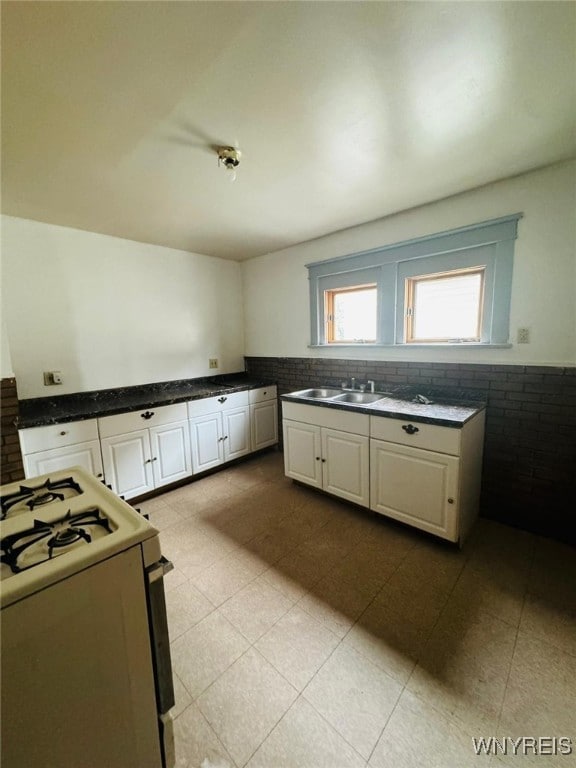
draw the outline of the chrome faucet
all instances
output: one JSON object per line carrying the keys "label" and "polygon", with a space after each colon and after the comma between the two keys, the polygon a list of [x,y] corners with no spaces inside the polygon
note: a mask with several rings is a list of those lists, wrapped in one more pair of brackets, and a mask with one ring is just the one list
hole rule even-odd
{"label": "chrome faucet", "polygon": [[372,380],[368,380],[367,383],[367,387],[369,388],[369,392],[374,393],[375,391],[375,382]]}

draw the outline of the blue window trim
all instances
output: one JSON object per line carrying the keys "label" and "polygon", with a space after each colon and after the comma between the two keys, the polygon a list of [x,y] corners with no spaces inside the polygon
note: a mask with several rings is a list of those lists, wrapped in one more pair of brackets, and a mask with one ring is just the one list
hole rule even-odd
{"label": "blue window trim", "polygon": [[[460,228],[306,265],[309,272],[311,333],[311,346],[336,348],[341,345],[326,342],[324,322],[324,291],[332,288],[345,287],[374,281],[378,287],[378,338],[375,344],[362,344],[358,346],[416,346],[403,341],[404,294],[404,278],[408,276],[457,269],[479,259],[478,263],[487,264],[487,284],[485,288],[484,318],[481,343],[473,346],[501,345],[508,343],[514,248],[514,242],[518,235],[518,221],[524,214],[517,213],[508,216],[479,223]],[[469,343],[463,342],[441,344],[461,348]]]}

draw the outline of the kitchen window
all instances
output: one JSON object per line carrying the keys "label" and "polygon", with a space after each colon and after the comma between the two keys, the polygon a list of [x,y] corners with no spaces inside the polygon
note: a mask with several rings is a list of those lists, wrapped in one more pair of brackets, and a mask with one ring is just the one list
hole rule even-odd
{"label": "kitchen window", "polygon": [[326,336],[328,343],[375,343],[377,336],[377,286],[372,284],[328,290],[325,292]]}
{"label": "kitchen window", "polygon": [[404,336],[406,343],[455,342],[480,342],[483,310],[482,304],[485,270],[484,265],[475,268],[415,276],[405,279],[405,332]]}
{"label": "kitchen window", "polygon": [[311,347],[341,346],[460,345],[508,346],[513,260],[518,221],[523,214],[513,215],[371,250],[307,265],[310,285]]}

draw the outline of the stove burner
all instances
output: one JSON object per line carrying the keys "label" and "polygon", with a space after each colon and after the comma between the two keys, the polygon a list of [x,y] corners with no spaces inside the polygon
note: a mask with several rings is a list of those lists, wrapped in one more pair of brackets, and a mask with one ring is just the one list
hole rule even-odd
{"label": "stove burner", "polygon": [[34,487],[21,485],[18,491],[14,493],[5,495],[0,498],[0,520],[5,519],[11,509],[23,501],[31,511],[36,506],[47,504],[57,500],[61,501],[65,499],[65,494],[54,492],[60,490],[70,490],[74,492],[72,495],[78,495],[83,493],[82,487],[71,477],[55,481],[48,479],[41,485]]}
{"label": "stove burner", "polygon": [[[0,542],[0,562],[7,564],[11,569],[13,573],[18,573],[52,558],[55,549],[63,549],[81,540],[90,543],[93,539],[89,532],[90,526],[98,526],[111,533],[112,529],[107,518],[102,516],[98,508],[94,507],[85,511],[72,515],[70,509],[63,519],[51,523],[35,520],[32,528],[6,536]],[[19,565],[19,558],[37,543],[40,547],[46,538],[46,551],[42,550],[40,559],[28,565]]]}
{"label": "stove burner", "polygon": [[65,547],[83,538],[89,542],[92,538],[81,529],[70,527],[58,532],[48,541],[48,548],[56,548]]}
{"label": "stove burner", "polygon": [[63,494],[59,494],[52,492],[48,492],[36,496],[30,499],[26,502],[26,506],[32,511],[36,506],[41,506],[45,504],[50,503],[57,500],[64,500],[65,496]]}

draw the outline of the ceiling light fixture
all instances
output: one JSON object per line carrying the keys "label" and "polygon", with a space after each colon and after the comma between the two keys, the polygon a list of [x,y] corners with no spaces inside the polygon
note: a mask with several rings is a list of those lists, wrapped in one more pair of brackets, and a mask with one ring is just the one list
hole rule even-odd
{"label": "ceiling light fixture", "polygon": [[223,165],[227,170],[231,172],[231,181],[236,180],[236,169],[240,162],[241,152],[233,147],[227,146],[217,147],[218,165]]}

